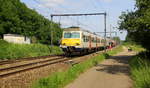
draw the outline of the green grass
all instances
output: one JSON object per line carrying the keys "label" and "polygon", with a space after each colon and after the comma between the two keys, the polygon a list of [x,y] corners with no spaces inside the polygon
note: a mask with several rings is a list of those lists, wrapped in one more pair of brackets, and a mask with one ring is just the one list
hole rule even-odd
{"label": "green grass", "polygon": [[64,72],[57,72],[46,78],[41,79],[36,83],[34,84],[33,88],[62,88],[67,84],[71,82],[75,79],[82,73],[89,68],[95,65],[99,62],[105,59],[107,57],[105,56],[107,55],[103,54],[92,58],[91,59],[76,65],[72,66],[71,68]]}
{"label": "green grass", "polygon": [[150,61],[147,59],[150,58],[146,56],[148,55],[146,51],[146,50],[139,45],[129,43],[125,43],[123,44],[127,47],[131,47],[133,51],[135,51],[139,53],[139,54],[134,57],[129,61],[131,72],[131,77],[133,80],[134,84],[134,88],[150,88]]}
{"label": "green grass", "polygon": [[134,82],[134,88],[150,88],[150,61],[142,58],[138,56],[134,57],[130,62],[131,72],[131,76]]}
{"label": "green grass", "polygon": [[145,50],[141,45],[133,44],[135,43],[131,43],[125,42],[127,43],[123,43],[123,45],[130,48],[134,51],[139,52],[145,51]]}
{"label": "green grass", "polygon": [[111,56],[116,54],[122,51],[123,51],[123,46],[119,46],[115,48],[114,49],[107,52],[107,54]]}
{"label": "green grass", "polygon": [[0,40],[0,59],[15,59],[29,57],[43,56],[48,55],[54,54],[58,54],[62,53],[62,51],[59,47],[55,46],[54,47],[50,47],[46,45],[38,44],[15,44],[9,43],[3,40]]}
{"label": "green grass", "polygon": [[107,55],[110,54],[111,55],[113,55],[119,52],[121,52],[122,48],[121,46],[120,46],[116,48],[112,51],[106,52],[109,54],[104,54],[101,54],[90,59],[86,61],[79,64],[73,66],[64,72],[58,72],[54,73],[48,77],[47,78],[43,78],[39,80],[35,83],[33,84],[33,88],[62,88],[69,83],[76,79],[80,74],[84,72],[88,69],[96,65],[100,62],[106,59],[109,55]]}

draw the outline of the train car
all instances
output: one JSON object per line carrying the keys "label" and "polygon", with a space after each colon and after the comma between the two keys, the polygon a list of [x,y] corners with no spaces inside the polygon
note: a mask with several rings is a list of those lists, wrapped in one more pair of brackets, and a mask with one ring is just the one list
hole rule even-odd
{"label": "train car", "polygon": [[109,49],[115,47],[117,45],[115,40],[108,38],[106,38],[106,48]]}
{"label": "train car", "polygon": [[63,36],[61,40],[61,44],[60,46],[63,50],[63,51],[67,53],[78,52],[85,53],[93,51],[99,50],[104,47],[104,39],[101,37],[93,33],[86,30],[82,29],[78,27],[72,27],[64,29],[63,34]]}

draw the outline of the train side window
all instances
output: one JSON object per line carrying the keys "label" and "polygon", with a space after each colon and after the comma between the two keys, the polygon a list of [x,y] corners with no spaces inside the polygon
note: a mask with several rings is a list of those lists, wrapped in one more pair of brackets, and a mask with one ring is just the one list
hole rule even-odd
{"label": "train side window", "polygon": [[86,37],[86,42],[90,41],[89,40],[89,37],[87,35]]}
{"label": "train side window", "polygon": [[89,36],[87,36],[83,35],[83,42],[89,42]]}
{"label": "train side window", "polygon": [[100,43],[100,41],[101,40],[97,39],[97,43]]}
{"label": "train side window", "polygon": [[102,38],[101,43],[105,43],[105,40],[103,39]]}
{"label": "train side window", "polygon": [[93,42],[96,43],[96,38],[93,38]]}
{"label": "train side window", "polygon": [[86,42],[89,42],[89,36],[86,36]]}
{"label": "train side window", "polygon": [[92,36],[92,41],[94,44],[95,40]]}
{"label": "train side window", "polygon": [[87,36],[83,35],[83,42],[86,42],[86,37]]}

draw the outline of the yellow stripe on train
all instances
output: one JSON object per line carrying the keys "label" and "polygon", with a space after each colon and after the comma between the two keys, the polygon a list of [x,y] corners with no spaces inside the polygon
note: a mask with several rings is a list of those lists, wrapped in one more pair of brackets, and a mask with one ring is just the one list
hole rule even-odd
{"label": "yellow stripe on train", "polygon": [[80,46],[81,42],[81,40],[79,39],[62,39],[61,45],[66,46]]}

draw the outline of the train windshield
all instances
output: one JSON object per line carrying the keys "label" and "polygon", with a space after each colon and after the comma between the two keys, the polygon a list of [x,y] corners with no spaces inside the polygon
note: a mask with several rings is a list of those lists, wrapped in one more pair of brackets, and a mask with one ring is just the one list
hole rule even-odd
{"label": "train windshield", "polygon": [[64,33],[64,38],[80,38],[80,33],[78,32],[71,32],[73,33],[69,32],[68,33]]}

